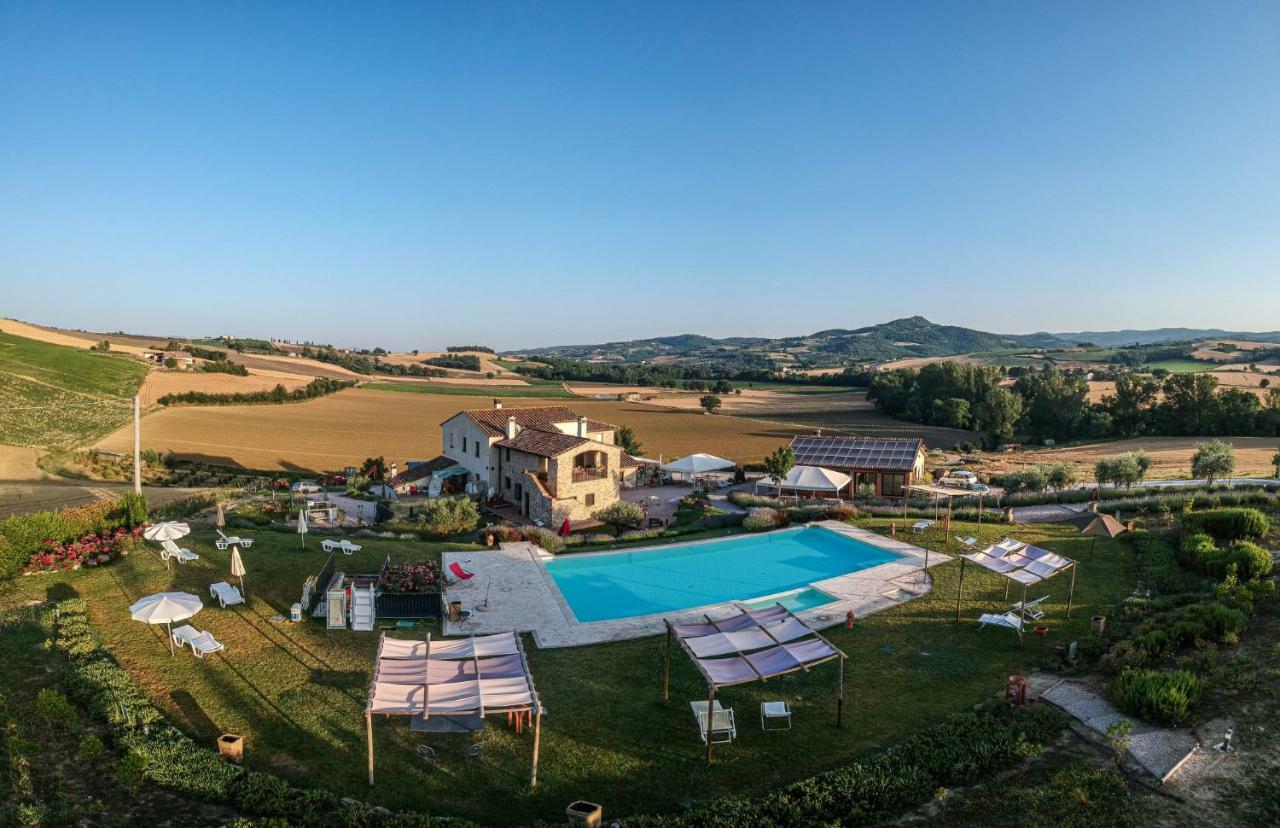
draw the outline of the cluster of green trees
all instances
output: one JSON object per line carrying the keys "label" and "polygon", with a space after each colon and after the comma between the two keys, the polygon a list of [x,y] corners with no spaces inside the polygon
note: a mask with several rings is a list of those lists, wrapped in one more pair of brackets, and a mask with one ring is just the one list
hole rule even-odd
{"label": "cluster of green trees", "polygon": [[1001,368],[950,362],[927,365],[918,370],[901,369],[878,374],[870,385],[869,399],[887,414],[910,421],[980,432],[993,444],[1023,433],[1037,440],[1157,435],[1274,436],[1280,433],[1280,388],[1268,388],[1265,401],[1248,389],[1220,387],[1217,378],[1207,373],[1171,374],[1162,380],[1139,374],[1117,375],[1115,392],[1096,404],[1088,401],[1089,386],[1083,377],[1053,368],[1022,373],[1009,388],[1001,384],[1007,379]]}
{"label": "cluster of green trees", "polygon": [[442,368],[477,371],[481,370],[481,360],[476,354],[455,353],[432,357],[422,360],[425,364]]}
{"label": "cluster of green trees", "polygon": [[447,352],[480,352],[492,354],[495,353],[494,349],[486,346],[472,345],[466,345],[462,346],[448,346],[446,349]]}
{"label": "cluster of green trees", "polygon": [[744,383],[784,383],[818,386],[866,386],[874,376],[869,372],[859,369],[847,368],[841,372],[816,376],[759,368],[733,369],[727,366],[713,369],[705,366],[661,366],[634,364],[603,364],[564,359],[538,357],[540,364],[519,366],[515,370],[522,374],[553,381],[598,382],[611,384],[709,390],[718,393],[727,393],[732,389],[731,382]]}
{"label": "cluster of green trees", "polygon": [[354,386],[355,382],[351,380],[338,380],[327,378],[317,378],[302,388],[288,391],[283,384],[279,384],[269,391],[234,393],[210,393],[193,391],[176,394],[167,394],[157,400],[162,405],[175,405],[188,404],[209,405],[272,404],[302,401],[334,393],[339,390]]}

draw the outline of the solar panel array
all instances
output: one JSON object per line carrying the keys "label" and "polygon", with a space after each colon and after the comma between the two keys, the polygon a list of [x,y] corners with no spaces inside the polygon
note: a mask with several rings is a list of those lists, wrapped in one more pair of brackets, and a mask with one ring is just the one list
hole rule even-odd
{"label": "solar panel array", "polygon": [[874,438],[826,437],[794,437],[790,445],[795,452],[797,464],[838,468],[877,470],[908,471],[912,468],[921,443],[915,440]]}

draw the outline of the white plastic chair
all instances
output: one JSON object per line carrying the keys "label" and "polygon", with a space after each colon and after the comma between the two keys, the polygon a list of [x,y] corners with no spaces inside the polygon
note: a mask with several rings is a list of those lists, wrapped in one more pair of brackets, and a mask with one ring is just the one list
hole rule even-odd
{"label": "white plastic chair", "polygon": [[[760,710],[762,730],[790,730],[792,726],[792,713],[786,701],[777,701],[773,702],[762,702]],[[769,727],[770,722],[785,723],[781,726]]]}

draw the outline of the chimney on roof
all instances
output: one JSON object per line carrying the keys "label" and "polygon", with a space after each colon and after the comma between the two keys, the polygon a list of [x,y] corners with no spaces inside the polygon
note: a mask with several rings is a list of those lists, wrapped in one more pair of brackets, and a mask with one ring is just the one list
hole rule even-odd
{"label": "chimney on roof", "polygon": [[822,431],[821,427],[816,429],[816,434],[815,436],[821,437],[822,435]]}
{"label": "chimney on roof", "polygon": [[512,439],[518,434],[518,426],[514,415],[509,415],[506,422],[506,439]]}
{"label": "chimney on roof", "polygon": [[577,436],[583,438],[587,438],[587,418],[579,415],[577,422]]}
{"label": "chimney on roof", "polygon": [[492,403],[493,409],[497,410],[502,409],[502,404],[501,400],[497,398],[493,398]]}

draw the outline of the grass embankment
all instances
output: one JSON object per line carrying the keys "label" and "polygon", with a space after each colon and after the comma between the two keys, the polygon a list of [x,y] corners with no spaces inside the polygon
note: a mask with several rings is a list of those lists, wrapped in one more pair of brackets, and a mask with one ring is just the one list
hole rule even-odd
{"label": "grass embankment", "polygon": [[1172,373],[1197,373],[1210,371],[1217,367],[1214,363],[1194,360],[1170,359],[1150,362],[1145,364],[1144,368],[1148,371],[1162,369]]}
{"label": "grass embankment", "polygon": [[12,445],[63,446],[78,445],[104,434],[126,422],[131,415],[130,398],[135,394],[147,371],[144,363],[125,355],[90,351],[32,340],[0,332],[0,443]]}
{"label": "grass embankment", "polygon": [[[832,666],[723,692],[722,701],[738,712],[739,740],[718,750],[715,765],[705,765],[687,700],[705,697],[705,687],[689,661],[677,652],[672,665],[670,704],[660,702],[661,637],[582,648],[530,651],[531,668],[548,715],[544,724],[539,788],[527,789],[531,735],[518,736],[498,719],[483,732],[484,760],[467,765],[458,753],[467,737],[412,735],[401,719],[375,722],[379,783],[370,791],[365,782],[363,707],[377,634],[326,630],[318,620],[296,625],[271,621],[298,600],[304,576],[319,569],[324,557],[314,536],[303,551],[296,536],[260,531],[245,558],[249,604],[225,610],[210,605],[191,621],[228,645],[225,653],[199,661],[186,652],[170,658],[162,631],[128,620],[127,606],[140,596],[169,588],[206,595],[209,582],[228,579],[228,553],[215,549],[209,532],[198,531],[186,540],[201,560],[168,570],[153,555],[135,555],[101,570],[20,579],[0,588],[0,606],[74,592],[86,600],[105,643],[151,697],[186,731],[212,748],[217,734],[231,731],[246,735],[248,765],[280,774],[300,785],[326,784],[333,790],[395,807],[412,807],[500,824],[559,819],[567,802],[582,797],[605,804],[610,815],[678,810],[682,803],[733,793],[759,794],[883,746],[996,693],[1011,673],[1025,672],[1059,644],[1086,633],[1090,615],[1129,593],[1133,583],[1128,546],[1100,540],[1095,558],[1087,559],[1088,541],[1067,527],[1016,527],[1017,536],[1081,559],[1072,621],[1064,619],[1068,578],[1056,578],[1031,597],[1047,593],[1047,639],[1029,637],[1024,647],[1006,630],[977,631],[976,616],[1005,605],[999,576],[966,568],[961,623],[955,623],[957,565],[935,568],[936,590],[920,599],[860,620],[850,632],[838,627],[829,637],[847,652],[845,727],[833,728],[835,672]],[[445,545],[373,539],[354,557],[339,556],[339,567],[372,572],[387,553],[399,561],[437,555]],[[794,731],[763,734],[755,725],[760,701],[788,698],[796,714]],[[439,769],[427,769],[414,755],[414,745],[425,740],[446,750]],[[983,525],[983,539],[996,539],[1012,527]],[[888,519],[862,523],[883,531]],[[957,524],[954,533],[968,533],[975,527]]]}

